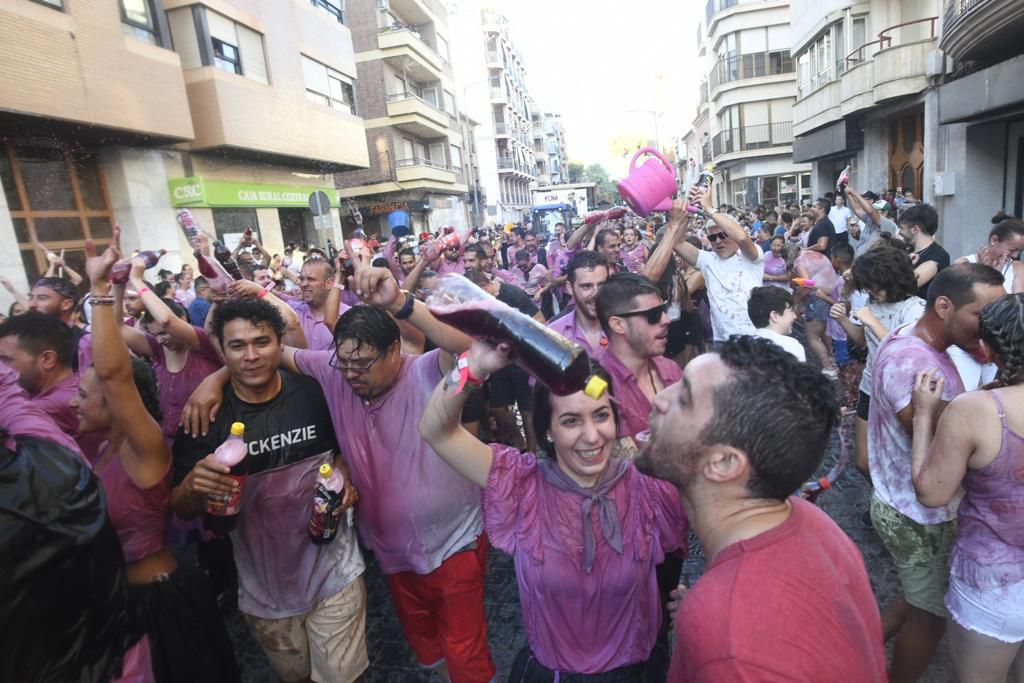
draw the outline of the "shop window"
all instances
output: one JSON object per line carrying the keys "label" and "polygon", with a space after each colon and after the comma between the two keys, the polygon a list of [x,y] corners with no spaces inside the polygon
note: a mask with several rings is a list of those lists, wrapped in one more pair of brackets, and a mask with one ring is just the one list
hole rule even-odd
{"label": "shop window", "polygon": [[236,246],[247,228],[251,228],[255,237],[259,240],[259,227],[257,213],[254,208],[213,208],[212,213],[216,238],[233,250]]}
{"label": "shop window", "polygon": [[104,178],[94,156],[90,152],[43,146],[0,144],[0,176],[26,274],[30,282],[44,272],[48,265],[43,252],[35,247],[39,242],[55,253],[63,252],[65,261],[78,272],[83,272],[85,239],[94,239],[101,248],[110,241],[112,220]]}

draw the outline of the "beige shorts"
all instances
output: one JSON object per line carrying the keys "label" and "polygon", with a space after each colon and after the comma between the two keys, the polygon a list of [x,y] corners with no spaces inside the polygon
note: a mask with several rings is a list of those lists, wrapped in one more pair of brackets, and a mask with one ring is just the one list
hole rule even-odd
{"label": "beige shorts", "polygon": [[366,643],[366,589],[361,575],[338,593],[320,602],[308,614],[278,619],[265,619],[246,614],[245,618],[255,639],[265,652],[276,674],[285,683],[311,678],[318,683],[343,683],[354,681],[369,667]]}

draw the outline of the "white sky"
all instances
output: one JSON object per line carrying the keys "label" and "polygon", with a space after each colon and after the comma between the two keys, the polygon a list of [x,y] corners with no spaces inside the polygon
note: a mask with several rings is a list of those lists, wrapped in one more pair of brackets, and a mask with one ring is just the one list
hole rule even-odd
{"label": "white sky", "polygon": [[632,0],[612,2],[608,0],[490,0],[489,5],[509,18],[512,38],[521,50],[527,69],[527,86],[533,98],[561,114],[566,131],[570,160],[603,164],[613,179],[623,175],[629,159],[612,152],[611,141],[616,138],[655,139],[655,115],[634,110],[659,110],[658,132],[662,147],[670,147],[674,138],[684,135],[695,113],[700,75],[696,55],[696,38],[704,0]]}

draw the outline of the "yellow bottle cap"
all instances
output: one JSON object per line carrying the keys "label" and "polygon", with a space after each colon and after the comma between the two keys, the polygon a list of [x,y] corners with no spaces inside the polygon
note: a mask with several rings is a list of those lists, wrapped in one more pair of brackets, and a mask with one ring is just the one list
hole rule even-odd
{"label": "yellow bottle cap", "polygon": [[606,393],[608,386],[608,382],[596,375],[591,375],[587,382],[584,391],[585,395],[595,400],[599,399]]}
{"label": "yellow bottle cap", "polygon": [[331,464],[327,463],[323,463],[319,469],[319,475],[325,478],[330,478],[333,473],[333,468]]}
{"label": "yellow bottle cap", "polygon": [[238,422],[232,423],[230,432],[232,436],[241,437],[244,433],[245,427],[244,423]]}

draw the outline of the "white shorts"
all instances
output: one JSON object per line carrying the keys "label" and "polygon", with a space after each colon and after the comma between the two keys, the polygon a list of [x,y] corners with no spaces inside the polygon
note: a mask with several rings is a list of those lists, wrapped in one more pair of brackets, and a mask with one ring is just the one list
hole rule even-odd
{"label": "white shorts", "polygon": [[977,589],[951,574],[948,591],[945,597],[945,605],[952,618],[963,628],[979,633],[1009,644],[1015,644],[1024,641],[1024,581],[986,590]]}

